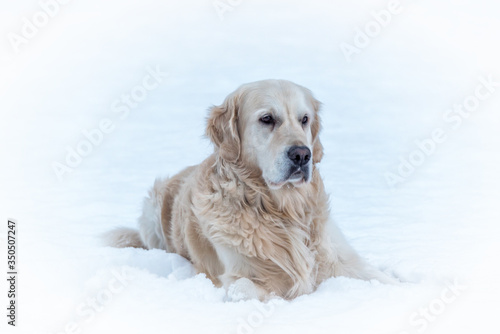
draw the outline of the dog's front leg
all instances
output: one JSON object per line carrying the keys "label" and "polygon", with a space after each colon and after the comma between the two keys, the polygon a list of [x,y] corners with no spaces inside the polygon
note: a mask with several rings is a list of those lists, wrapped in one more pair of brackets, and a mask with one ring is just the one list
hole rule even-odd
{"label": "dog's front leg", "polygon": [[338,227],[331,221],[330,232],[330,241],[329,241],[331,252],[330,256],[333,276],[342,276],[366,280],[377,280],[382,283],[389,284],[397,284],[401,282],[398,279],[390,276],[371,265],[361,258],[355,250],[351,247]]}
{"label": "dog's front leg", "polygon": [[224,267],[224,273],[218,277],[223,286],[226,290],[226,296],[227,300],[232,301],[255,299],[263,300],[267,297],[267,292],[257,284],[251,280],[251,266],[246,257],[230,247],[218,245],[215,248],[219,258]]}

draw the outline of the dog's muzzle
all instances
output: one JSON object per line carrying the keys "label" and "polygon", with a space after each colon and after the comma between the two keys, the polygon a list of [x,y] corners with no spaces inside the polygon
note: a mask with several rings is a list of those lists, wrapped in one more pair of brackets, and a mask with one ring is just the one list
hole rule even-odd
{"label": "dog's muzzle", "polygon": [[311,161],[312,156],[311,152],[309,148],[305,146],[293,146],[288,150],[287,155],[291,163],[291,165],[288,174],[287,180],[291,182],[303,181],[307,182],[310,174],[309,171],[310,166],[309,162]]}

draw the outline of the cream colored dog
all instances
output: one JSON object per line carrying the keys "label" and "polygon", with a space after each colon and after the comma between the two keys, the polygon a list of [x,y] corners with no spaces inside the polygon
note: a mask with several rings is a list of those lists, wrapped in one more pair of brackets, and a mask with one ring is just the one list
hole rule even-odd
{"label": "cream colored dog", "polygon": [[112,231],[108,236],[111,244],[117,247],[130,247],[157,248],[176,253],[190,260],[198,272],[206,274],[216,286],[226,286],[230,299],[253,298],[265,299],[273,294],[289,299],[311,292],[324,280],[333,276],[345,276],[367,280],[376,279],[383,282],[396,281],[366,264],[346,242],[342,234],[332,223],[328,231],[329,213],[328,198],[316,164],[322,160],[323,150],[318,134],[320,130],[319,103],[306,88],[284,80],[266,80],[243,85],[225,99],[222,105],[211,108],[205,132],[215,146],[214,153],[197,166],[188,167],[173,177],[156,181],[144,202],[143,213],[139,220],[139,231],[123,228]]}

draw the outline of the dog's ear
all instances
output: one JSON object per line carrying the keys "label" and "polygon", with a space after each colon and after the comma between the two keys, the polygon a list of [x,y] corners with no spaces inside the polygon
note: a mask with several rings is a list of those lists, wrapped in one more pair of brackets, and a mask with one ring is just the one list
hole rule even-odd
{"label": "dog's ear", "polygon": [[228,96],[220,106],[214,106],[210,109],[210,113],[207,121],[206,134],[215,145],[216,149],[222,158],[229,162],[236,162],[240,155],[240,138],[238,128],[238,119],[239,95],[235,92]]}
{"label": "dog's ear", "polygon": [[319,133],[321,130],[321,119],[319,114],[321,106],[321,102],[312,97],[311,96],[312,103],[315,113],[313,121],[311,125],[311,131],[313,139],[313,163],[319,163],[323,156],[323,147],[319,138]]}

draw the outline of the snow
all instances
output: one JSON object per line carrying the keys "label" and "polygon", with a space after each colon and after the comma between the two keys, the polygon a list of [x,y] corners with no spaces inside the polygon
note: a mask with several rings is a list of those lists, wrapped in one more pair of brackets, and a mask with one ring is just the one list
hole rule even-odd
{"label": "snow", "polygon": [[[374,20],[371,12],[387,9],[390,1],[355,1],[340,4],[323,1],[222,1],[235,7],[220,19],[212,1],[68,1],[16,54],[6,34],[21,32],[24,17],[31,19],[41,9],[38,2],[4,4],[0,11],[1,47],[0,56],[0,155],[0,218],[5,223],[9,217],[19,220],[19,292],[18,329],[2,324],[11,333],[196,333],[469,333],[495,330],[500,294],[498,279],[500,216],[500,131],[500,85],[457,125],[442,119],[446,112],[476,93],[482,77],[500,81],[498,4],[491,1],[400,1],[401,10],[349,63],[340,49],[341,42],[352,44],[357,29]],[[359,253],[373,264],[407,281],[398,287],[340,277],[327,280],[313,293],[291,301],[275,300],[265,304],[257,301],[226,302],[225,290],[215,288],[203,274],[196,274],[187,259],[158,250],[116,249],[101,246],[98,235],[116,226],[134,227],[146,192],[157,176],[173,175],[184,167],[201,162],[213,149],[203,136],[206,111],[242,83],[269,78],[288,79],[310,88],[323,103],[321,138],[326,151],[320,169],[331,198],[332,216]],[[411,175],[393,188],[387,184],[385,173],[396,173],[401,157],[406,159],[418,148],[415,142],[431,138],[434,130],[442,129],[447,136]],[[86,139],[82,132],[98,128],[106,118],[113,122],[101,128],[109,130],[73,170],[59,179],[53,169],[53,162],[65,163],[68,147],[74,149]],[[136,106],[115,113],[122,94],[129,94],[143,85],[149,71],[169,72]],[[0,228],[0,248],[5,251],[6,229]],[[6,280],[1,280],[0,291],[7,291]]]}

